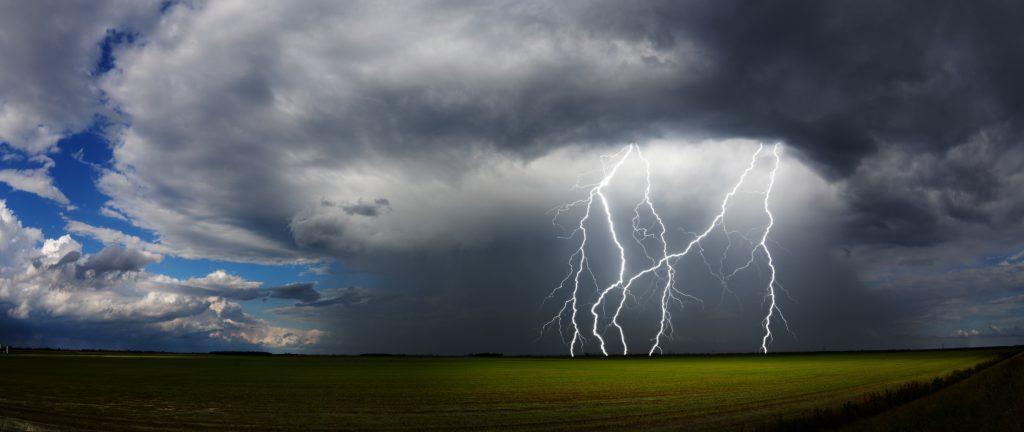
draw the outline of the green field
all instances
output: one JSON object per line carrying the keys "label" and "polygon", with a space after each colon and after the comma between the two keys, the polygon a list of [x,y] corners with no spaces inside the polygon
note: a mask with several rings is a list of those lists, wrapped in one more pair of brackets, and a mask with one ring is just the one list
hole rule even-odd
{"label": "green field", "polygon": [[117,355],[26,352],[0,356],[0,429],[26,424],[61,429],[174,430],[178,429],[279,430],[355,429],[359,430],[430,429],[573,430],[624,429],[747,430],[775,422],[779,417],[801,416],[816,408],[835,408],[866,393],[891,389],[910,381],[925,381],[1008,354],[1008,349],[876,353],[636,358],[484,358],[237,356],[191,355]]}
{"label": "green field", "polygon": [[954,384],[942,390],[869,418],[852,423],[841,430],[851,432],[868,432],[891,431],[911,432],[916,431],[938,432],[947,431],[990,431],[1011,432],[1024,431],[1024,353],[981,371],[971,378]]}

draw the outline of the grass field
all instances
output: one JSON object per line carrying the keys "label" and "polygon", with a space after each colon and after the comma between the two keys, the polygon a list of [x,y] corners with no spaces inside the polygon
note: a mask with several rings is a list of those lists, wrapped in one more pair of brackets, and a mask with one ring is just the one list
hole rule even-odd
{"label": "grass field", "polygon": [[851,424],[841,430],[851,432],[900,431],[904,432],[923,431],[931,432],[954,431],[994,431],[1007,432],[1024,431],[1024,354],[1019,354],[1011,359],[981,371],[972,377],[942,390],[875,416]]}
{"label": "grass field", "polygon": [[137,430],[214,429],[235,430],[397,429],[434,430],[579,430],[624,429],[747,430],[776,421],[781,416],[799,416],[815,408],[832,408],[869,392],[883,391],[913,380],[925,381],[1002,356],[1007,349],[872,353],[588,359],[537,358],[265,357],[195,355],[120,355],[41,353],[14,353],[0,357],[0,419],[0,425],[17,426],[15,419],[58,428]]}

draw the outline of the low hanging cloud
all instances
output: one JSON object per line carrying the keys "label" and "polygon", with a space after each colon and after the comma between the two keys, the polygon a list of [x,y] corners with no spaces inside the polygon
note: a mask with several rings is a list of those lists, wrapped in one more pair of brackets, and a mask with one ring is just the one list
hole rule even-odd
{"label": "low hanging cloud", "polygon": [[352,286],[350,287],[325,289],[315,295],[309,295],[304,298],[290,297],[301,301],[291,306],[267,309],[269,313],[288,319],[318,322],[322,322],[326,319],[329,320],[338,313],[343,314],[350,311],[345,310],[357,306],[364,306],[371,302],[372,295],[367,288]]}
{"label": "low hanging cloud", "polygon": [[263,297],[262,283],[254,281],[249,281],[221,270],[217,270],[205,276],[180,280],[166,276],[158,275],[146,282],[147,288],[157,291],[177,293],[194,296],[213,296],[233,300],[250,300]]}
{"label": "low hanging cloud", "polygon": [[313,283],[298,283],[269,288],[269,297],[281,299],[292,299],[304,302],[314,302],[320,299],[320,293],[313,289]]}

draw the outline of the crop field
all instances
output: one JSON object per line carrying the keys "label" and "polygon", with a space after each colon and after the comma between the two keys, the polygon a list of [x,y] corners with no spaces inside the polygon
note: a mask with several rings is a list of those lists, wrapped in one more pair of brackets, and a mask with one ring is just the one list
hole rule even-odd
{"label": "crop field", "polygon": [[377,357],[168,355],[26,352],[0,356],[0,429],[35,428],[98,430],[182,430],[205,429],[236,430],[597,430],[601,429],[694,430],[750,430],[775,423],[780,417],[801,416],[816,408],[836,408],[867,393],[889,390],[910,381],[925,381],[1008,355],[1009,349],[902,352],[629,358]]}

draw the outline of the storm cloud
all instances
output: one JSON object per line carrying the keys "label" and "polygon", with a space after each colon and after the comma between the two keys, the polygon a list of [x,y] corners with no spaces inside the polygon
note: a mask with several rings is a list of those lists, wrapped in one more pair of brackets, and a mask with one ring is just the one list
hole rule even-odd
{"label": "storm cloud", "polygon": [[[133,118],[114,154],[122,169],[108,172],[99,184],[132,219],[161,233],[165,244],[221,258],[230,249],[241,259],[259,261],[317,257],[315,250],[351,229],[364,230],[359,221],[305,217],[322,197],[343,207],[344,216],[375,215],[386,206],[362,201],[364,196],[386,192],[379,180],[407,173],[403,188],[462,188],[463,173],[491,169],[504,158],[529,160],[567,145],[603,146],[662,137],[779,139],[798,149],[808,162],[833,181],[855,176],[847,185],[856,212],[869,222],[888,219],[929,236],[937,228],[907,191],[872,192],[869,174],[855,172],[867,157],[882,152],[937,158],[993,127],[1016,138],[1022,90],[1018,86],[1020,41],[1011,35],[1019,7],[1002,4],[847,2],[678,2],[530,4],[414,3],[401,8],[310,2],[288,5],[218,3],[174,6],[145,42],[117,50],[119,71],[100,82],[114,104]],[[964,212],[974,199],[984,200],[994,184],[957,189],[958,202],[938,211]],[[183,223],[192,213],[218,215],[202,224]],[[181,166],[205,181],[200,185],[182,181]],[[260,194],[237,194],[259,178]],[[222,155],[231,155],[232,170],[220,169]],[[283,220],[292,220],[291,233],[274,228]],[[221,20],[245,16],[227,30]],[[943,176],[940,164],[924,177]],[[402,196],[388,202],[409,209]],[[229,227],[211,221],[233,220]]]}
{"label": "storm cloud", "polygon": [[[777,237],[795,325],[810,334],[778,342],[788,349],[906,346],[906,334],[969,337],[971,329],[1020,328],[1019,308],[980,307],[1024,291],[1019,281],[986,277],[1003,260],[1014,270],[1024,246],[1024,175],[1024,67],[1023,6],[1010,2],[806,1],[473,2],[427,1],[391,5],[359,2],[177,2],[159,5],[105,3],[87,14],[71,3],[2,6],[23,40],[0,42],[0,138],[13,159],[36,160],[32,168],[0,170],[0,181],[65,205],[70,202],[49,177],[57,139],[102,118],[101,134],[110,141],[112,160],[95,168],[104,214],[154,234],[152,241],[69,217],[68,232],[119,245],[66,263],[92,275],[139,272],[155,255],[271,265],[343,265],[333,292],[305,283],[268,286],[224,273],[152,282],[152,290],[236,300],[277,299],[298,302],[270,309],[275,315],[331,326],[321,341],[335,351],[556,351],[558,340],[532,341],[545,315],[532,313],[564,273],[567,247],[547,210],[579,197],[571,187],[600,168],[600,155],[636,141],[652,154],[656,196],[677,234],[701,225],[757,139],[785,145]],[[684,350],[742,350],[747,330],[757,331],[755,293],[748,292],[742,311],[727,308],[680,314],[690,327],[715,329],[683,336]],[[953,306],[977,305],[976,313],[957,322],[936,318]],[[58,32],[38,32],[51,17],[68,17]],[[112,70],[88,73],[107,54]],[[113,30],[133,36],[103,44]],[[48,46],[67,55],[41,56]],[[351,282],[369,273],[374,283]]]}

